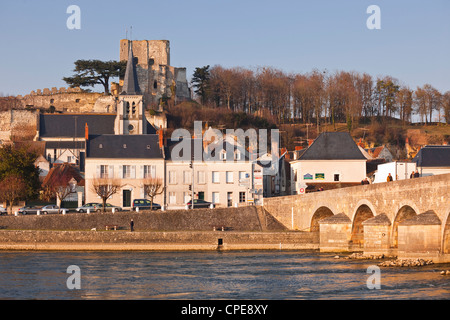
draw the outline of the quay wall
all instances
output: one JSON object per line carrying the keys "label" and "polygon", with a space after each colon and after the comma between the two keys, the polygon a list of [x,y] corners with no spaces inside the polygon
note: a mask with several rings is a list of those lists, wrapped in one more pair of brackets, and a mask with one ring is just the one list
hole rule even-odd
{"label": "quay wall", "polygon": [[139,231],[212,231],[214,227],[224,226],[231,231],[283,231],[288,230],[261,207],[249,206],[248,207],[186,210],[148,211],[136,212],[132,211],[100,213],[79,213],[71,212],[64,215],[60,214],[36,215],[0,216],[0,230],[90,230],[94,228],[98,230],[105,230],[105,226],[117,225],[118,230],[129,230],[131,218],[134,222],[134,230]]}
{"label": "quay wall", "polygon": [[21,230],[0,230],[0,250],[93,250],[97,251],[108,250],[121,251],[132,250],[251,250],[264,249],[268,250],[283,249],[318,249],[319,243],[319,233],[301,232],[250,232],[194,231],[149,232],[137,231],[87,231]]}

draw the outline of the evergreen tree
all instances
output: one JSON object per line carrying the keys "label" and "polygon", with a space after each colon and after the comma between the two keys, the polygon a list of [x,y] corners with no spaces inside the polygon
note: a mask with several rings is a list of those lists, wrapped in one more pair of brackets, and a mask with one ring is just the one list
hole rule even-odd
{"label": "evergreen tree", "polygon": [[193,75],[191,82],[195,88],[194,92],[201,98],[201,103],[204,105],[207,101],[209,89],[210,74],[209,65],[202,67],[197,67],[194,72]]}

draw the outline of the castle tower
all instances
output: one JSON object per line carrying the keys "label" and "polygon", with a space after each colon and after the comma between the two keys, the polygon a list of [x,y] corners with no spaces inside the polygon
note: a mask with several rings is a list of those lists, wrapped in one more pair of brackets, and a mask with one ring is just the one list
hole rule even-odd
{"label": "castle tower", "polygon": [[[141,92],[145,99],[146,103],[156,107],[161,98],[174,98],[178,101],[182,101],[190,98],[190,94],[188,84],[186,77],[186,68],[177,68],[170,65],[170,42],[167,40],[138,40],[130,41],[123,38],[120,42],[120,60],[128,60],[131,45],[133,48],[133,52],[136,62],[136,72]],[[119,80],[119,84],[123,86],[125,82],[124,77]]]}
{"label": "castle tower", "polygon": [[117,114],[115,122],[115,134],[145,134],[147,131],[146,125],[144,97],[141,93],[139,86],[138,78],[132,49],[132,45],[130,45],[125,75],[122,90],[118,98],[119,100],[117,110]]}

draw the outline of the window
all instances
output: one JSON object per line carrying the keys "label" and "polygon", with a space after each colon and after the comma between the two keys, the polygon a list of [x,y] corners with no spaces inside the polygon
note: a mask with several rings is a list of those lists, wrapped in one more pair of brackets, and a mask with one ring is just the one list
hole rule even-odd
{"label": "window", "polygon": [[221,182],[219,180],[219,172],[215,171],[213,171],[212,174],[212,183],[217,183]]}
{"label": "window", "polygon": [[189,171],[183,171],[183,183],[186,184],[191,184],[191,179],[192,173]]}
{"label": "window", "polygon": [[206,183],[205,172],[203,171],[198,171],[197,174],[197,180],[198,184],[204,184]]}
{"label": "window", "polygon": [[153,88],[156,89],[157,89],[158,85],[157,81],[155,80],[153,84]]}
{"label": "window", "polygon": [[246,200],[246,193],[244,192],[239,192],[239,201],[240,203],[244,203]]}
{"label": "window", "polygon": [[169,192],[169,203],[171,204],[175,204],[176,202],[176,193],[174,192]]}
{"label": "window", "polygon": [[233,192],[227,192],[227,205],[228,207],[232,207],[232,198]]}
{"label": "window", "polygon": [[191,199],[191,193],[189,192],[183,192],[183,197],[184,201],[183,202],[184,204],[188,203]]}
{"label": "window", "polygon": [[220,160],[225,160],[227,159],[226,155],[226,151],[225,150],[221,150],[220,155]]}
{"label": "window", "polygon": [[143,168],[143,178],[155,178],[156,176],[156,166],[154,165],[144,165]]}
{"label": "window", "polygon": [[212,203],[216,204],[219,203],[219,192],[212,192]]}
{"label": "window", "polygon": [[233,172],[229,171],[227,171],[226,174],[226,183],[233,183]]}
{"label": "window", "polygon": [[248,178],[248,176],[246,172],[242,171],[240,171],[239,174],[239,180],[242,180]]}
{"label": "window", "polygon": [[235,155],[235,160],[241,160],[241,152],[238,150],[236,150]]}
{"label": "window", "polygon": [[176,172],[174,171],[169,171],[169,184],[176,184]]}
{"label": "window", "polygon": [[122,177],[125,178],[131,178],[131,166],[129,165],[124,165],[123,168],[123,173]]}
{"label": "window", "polygon": [[108,178],[108,166],[106,165],[100,165],[100,178]]}
{"label": "window", "polygon": [[340,180],[340,175],[338,174],[334,174],[334,181],[340,181],[339,178]]}

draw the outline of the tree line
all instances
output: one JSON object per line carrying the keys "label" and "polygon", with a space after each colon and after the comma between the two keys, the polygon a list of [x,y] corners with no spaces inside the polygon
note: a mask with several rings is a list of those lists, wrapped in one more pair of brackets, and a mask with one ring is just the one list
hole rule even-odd
{"label": "tree line", "polygon": [[[422,122],[427,123],[444,120],[450,124],[450,90],[444,93],[440,92],[430,84],[426,84],[414,90],[405,85],[400,84],[399,80],[389,76],[375,78],[366,73],[341,71],[331,72],[316,70],[303,74],[297,74],[287,73],[271,67],[262,67],[254,70],[240,67],[227,68],[217,65],[212,67],[208,66],[195,68],[191,83],[200,103],[209,107],[224,107],[233,111],[251,113],[268,113],[276,118],[279,123],[299,122],[308,123],[315,123],[319,127],[321,123],[334,124],[338,122],[346,122],[350,130],[362,117],[384,119],[395,117],[401,119],[403,123],[410,122],[413,115],[418,115]],[[437,119],[432,118],[437,115]]]}

